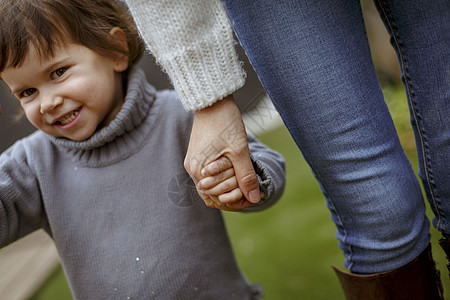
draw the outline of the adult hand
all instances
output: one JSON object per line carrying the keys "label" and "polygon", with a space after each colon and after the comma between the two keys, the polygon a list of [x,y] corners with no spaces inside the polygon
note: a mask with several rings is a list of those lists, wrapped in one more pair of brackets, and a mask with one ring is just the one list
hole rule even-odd
{"label": "adult hand", "polygon": [[185,168],[195,183],[196,184],[205,176],[209,175],[208,168],[203,169],[205,166],[223,156],[227,157],[233,165],[238,183],[240,189],[245,197],[241,200],[236,202],[223,204],[216,196],[208,196],[200,192],[199,194],[207,206],[225,210],[238,211],[248,207],[253,204],[259,202],[260,198],[259,183],[251,161],[250,156],[245,129],[240,112],[233,100],[232,96],[228,96],[212,105],[199,111],[195,112],[193,125],[190,138],[190,142],[184,163]]}

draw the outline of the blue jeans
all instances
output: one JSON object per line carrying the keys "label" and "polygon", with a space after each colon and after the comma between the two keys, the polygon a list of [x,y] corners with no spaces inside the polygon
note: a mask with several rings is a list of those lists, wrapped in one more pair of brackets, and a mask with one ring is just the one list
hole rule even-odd
{"label": "blue jeans", "polygon": [[[347,269],[357,273],[373,273],[391,270],[407,264],[421,253],[430,242],[429,222],[425,214],[425,206],[418,180],[401,146],[374,70],[359,1],[343,0],[316,0],[312,1],[294,0],[224,0],[226,7],[238,38],[262,83],[283,119],[292,136],[319,182],[332,218],[337,227],[336,236],[345,256]],[[436,217],[433,222],[438,230],[450,234],[450,2],[446,0],[380,0],[375,2],[390,34],[392,43],[397,52],[409,103],[412,123],[415,134],[420,167],[419,173]]]}

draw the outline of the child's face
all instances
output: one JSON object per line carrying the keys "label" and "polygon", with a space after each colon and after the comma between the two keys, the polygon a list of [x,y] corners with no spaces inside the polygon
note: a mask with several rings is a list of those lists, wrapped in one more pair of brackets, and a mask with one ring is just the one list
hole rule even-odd
{"label": "child's face", "polygon": [[124,100],[122,80],[122,72],[129,66],[122,60],[125,58],[112,59],[101,56],[88,48],[77,44],[70,43],[65,47],[56,48],[54,57],[48,58],[41,58],[35,48],[31,47],[29,52],[22,66],[15,68],[9,68],[0,74],[15,96],[20,102],[28,119],[34,126],[48,134],[58,137],[64,137],[78,142],[87,139],[99,128],[106,126],[119,112]]}

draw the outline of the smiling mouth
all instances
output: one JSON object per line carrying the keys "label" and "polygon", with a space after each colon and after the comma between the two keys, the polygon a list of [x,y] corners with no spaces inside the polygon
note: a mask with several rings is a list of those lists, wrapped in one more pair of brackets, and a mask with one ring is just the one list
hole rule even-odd
{"label": "smiling mouth", "polygon": [[66,125],[75,120],[78,115],[79,115],[80,109],[77,109],[66,115],[60,119],[55,122],[55,124],[60,125]]}

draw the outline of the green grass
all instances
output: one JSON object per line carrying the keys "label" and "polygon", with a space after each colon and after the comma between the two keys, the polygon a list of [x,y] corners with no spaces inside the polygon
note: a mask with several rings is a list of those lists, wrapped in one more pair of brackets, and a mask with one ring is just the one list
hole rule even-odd
{"label": "green grass", "polygon": [[[262,212],[249,214],[225,213],[225,218],[237,259],[244,272],[252,282],[260,282],[268,299],[344,299],[339,283],[330,265],[335,264],[342,268],[344,259],[337,245],[337,241],[334,236],[335,228],[329,217],[329,213],[325,205],[325,201],[311,172],[285,128],[284,127],[259,137],[263,142],[282,153],[286,159],[287,181],[285,193],[280,201],[274,207]],[[404,112],[407,108],[401,90],[392,89],[385,91],[386,97],[402,142],[415,170],[417,170],[417,161],[413,148],[408,115]],[[56,272],[33,299],[40,300],[71,299],[62,270]],[[450,282],[444,253],[437,243],[440,236],[435,229],[431,228],[433,251],[447,294],[446,299],[450,299]],[[433,215],[428,208],[428,217]]]}
{"label": "green grass", "polygon": [[36,293],[30,300],[59,300],[72,299],[71,292],[69,288],[63,271],[60,265],[55,271],[48,279],[46,282]]}

